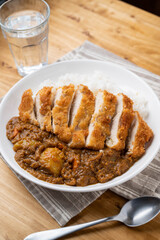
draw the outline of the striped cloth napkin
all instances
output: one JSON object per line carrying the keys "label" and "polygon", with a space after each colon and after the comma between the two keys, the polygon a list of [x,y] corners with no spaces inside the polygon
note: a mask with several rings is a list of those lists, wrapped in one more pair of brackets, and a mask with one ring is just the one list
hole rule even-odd
{"label": "striped cloth napkin", "polygon": [[[104,191],[93,192],[89,193],[71,193],[61,192],[55,191],[41,187],[25,179],[16,173],[15,173],[18,178],[24,185],[32,195],[51,216],[58,222],[60,226],[64,226],[71,218],[75,216],[79,213],[85,208],[99,197]],[[160,77],[144,69],[143,69],[128,61],[87,41],[83,45],[62,57],[59,61],[71,60],[76,59],[94,59],[103,61],[107,61],[119,64],[138,75],[146,82],[147,82],[157,95],[160,99]],[[160,151],[155,158],[145,170],[132,179],[125,183],[119,186],[112,188],[111,190],[116,193],[120,195],[129,199],[140,196],[144,195],[148,195],[160,197]]]}

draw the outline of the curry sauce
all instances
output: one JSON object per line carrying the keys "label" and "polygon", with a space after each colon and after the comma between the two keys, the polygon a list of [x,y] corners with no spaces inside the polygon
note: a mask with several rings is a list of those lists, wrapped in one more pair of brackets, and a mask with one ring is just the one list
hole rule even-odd
{"label": "curry sauce", "polygon": [[40,129],[39,127],[27,122],[21,121],[19,117],[13,117],[8,123],[6,127],[7,132],[6,132],[8,139],[12,142],[15,153],[15,159],[19,166],[37,178],[54,184],[65,184],[73,186],[84,186],[99,183],[103,183],[123,174],[125,172],[134,164],[137,159],[130,156],[126,155],[124,151],[117,151],[107,147],[100,151],[85,149],[75,149],[71,148],[65,143],[59,140],[55,134]]}

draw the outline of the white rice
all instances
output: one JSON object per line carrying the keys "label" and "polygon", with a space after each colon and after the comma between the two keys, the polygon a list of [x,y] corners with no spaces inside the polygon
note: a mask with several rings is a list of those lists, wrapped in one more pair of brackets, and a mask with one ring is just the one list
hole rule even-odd
{"label": "white rice", "polygon": [[105,90],[106,90],[114,94],[120,93],[124,93],[125,94],[133,100],[134,104],[133,109],[134,107],[134,110],[138,111],[142,117],[142,118],[146,119],[148,115],[148,103],[144,96],[140,93],[131,89],[127,88],[125,90],[120,88],[110,77],[105,75],[101,72],[96,71],[92,73],[94,74],[78,74],[68,73],[59,77],[57,81],[53,81],[50,79],[45,80],[44,82],[40,84],[36,92],[45,86],[52,86],[56,87],[56,88],[61,86],[68,85],[71,83],[75,85],[76,86],[80,84],[84,84],[84,85],[88,86],[89,89],[94,92],[98,90],[98,89]]}

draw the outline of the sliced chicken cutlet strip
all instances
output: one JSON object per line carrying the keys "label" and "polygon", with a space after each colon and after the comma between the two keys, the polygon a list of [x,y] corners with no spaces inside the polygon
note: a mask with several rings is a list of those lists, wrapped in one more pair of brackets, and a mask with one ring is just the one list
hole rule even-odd
{"label": "sliced chicken cutlet strip", "polygon": [[128,151],[127,154],[134,158],[140,158],[145,152],[146,148],[146,144],[150,142],[153,138],[153,133],[149,126],[147,124],[142,118],[138,112],[135,112],[135,115],[131,130],[128,139],[128,143],[127,147]]}
{"label": "sliced chicken cutlet strip", "polygon": [[24,121],[29,122],[35,125],[39,125],[37,120],[36,119],[35,113],[34,110],[35,110],[34,108],[34,104],[33,93],[31,89],[29,89],[25,91],[24,92],[22,96],[21,102],[18,109],[19,109],[19,115],[21,120]]}
{"label": "sliced chicken cutlet strip", "polygon": [[125,147],[125,145],[129,130],[131,126],[132,121],[134,116],[132,107],[133,103],[132,100],[125,95],[123,94],[118,94],[117,97],[117,102],[116,115],[114,116],[111,128],[111,132],[110,139],[106,141],[106,145],[109,147],[118,151],[123,150]]}
{"label": "sliced chicken cutlet strip", "polygon": [[94,111],[95,103],[95,98],[93,94],[88,88],[88,87],[81,84],[82,85],[79,85],[77,89],[71,111],[71,117],[70,126],[72,133],[72,139],[70,143],[69,144],[70,147],[77,148],[81,148],[85,147],[85,141],[88,134],[88,129],[89,123],[91,119],[92,115]]}
{"label": "sliced chicken cutlet strip", "polygon": [[70,112],[71,105],[73,100],[75,89],[74,85],[72,84],[71,84],[67,86],[60,87],[57,89],[54,102],[54,106],[52,110],[52,115],[53,121],[52,125],[54,133],[56,134],[61,141],[68,142],[71,140],[71,131],[69,127],[68,127]]}
{"label": "sliced chicken cutlet strip", "polygon": [[91,122],[89,126],[89,134],[86,140],[86,147],[91,148],[97,150],[103,149],[104,148],[104,144],[106,137],[110,136],[110,127],[111,121],[115,113],[116,108],[117,100],[116,96],[106,91],[99,90],[96,96],[95,104],[95,108],[94,113],[92,117]]}
{"label": "sliced chicken cutlet strip", "polygon": [[53,105],[53,101],[55,96],[55,88],[51,87],[43,87],[42,89],[37,92],[35,99],[35,108],[36,112],[37,120],[39,123],[41,129],[44,130],[48,131],[52,131],[51,116],[51,110]]}

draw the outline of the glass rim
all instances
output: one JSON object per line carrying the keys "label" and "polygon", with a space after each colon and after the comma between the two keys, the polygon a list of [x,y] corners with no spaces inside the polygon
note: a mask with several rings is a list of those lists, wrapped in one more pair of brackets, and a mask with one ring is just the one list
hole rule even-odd
{"label": "glass rim", "polygon": [[[50,14],[50,8],[48,4],[45,0],[39,0],[41,1],[46,5],[47,9],[47,15],[45,19],[38,25],[30,28],[22,29],[15,29],[7,27],[3,24],[2,25],[1,18],[0,19],[0,25],[2,29],[7,31],[8,32],[22,32],[35,29],[36,28],[41,26],[46,22],[48,21]],[[0,6],[0,10],[1,12],[1,8],[6,4],[9,2],[13,1],[14,0],[9,0],[5,2]]]}

